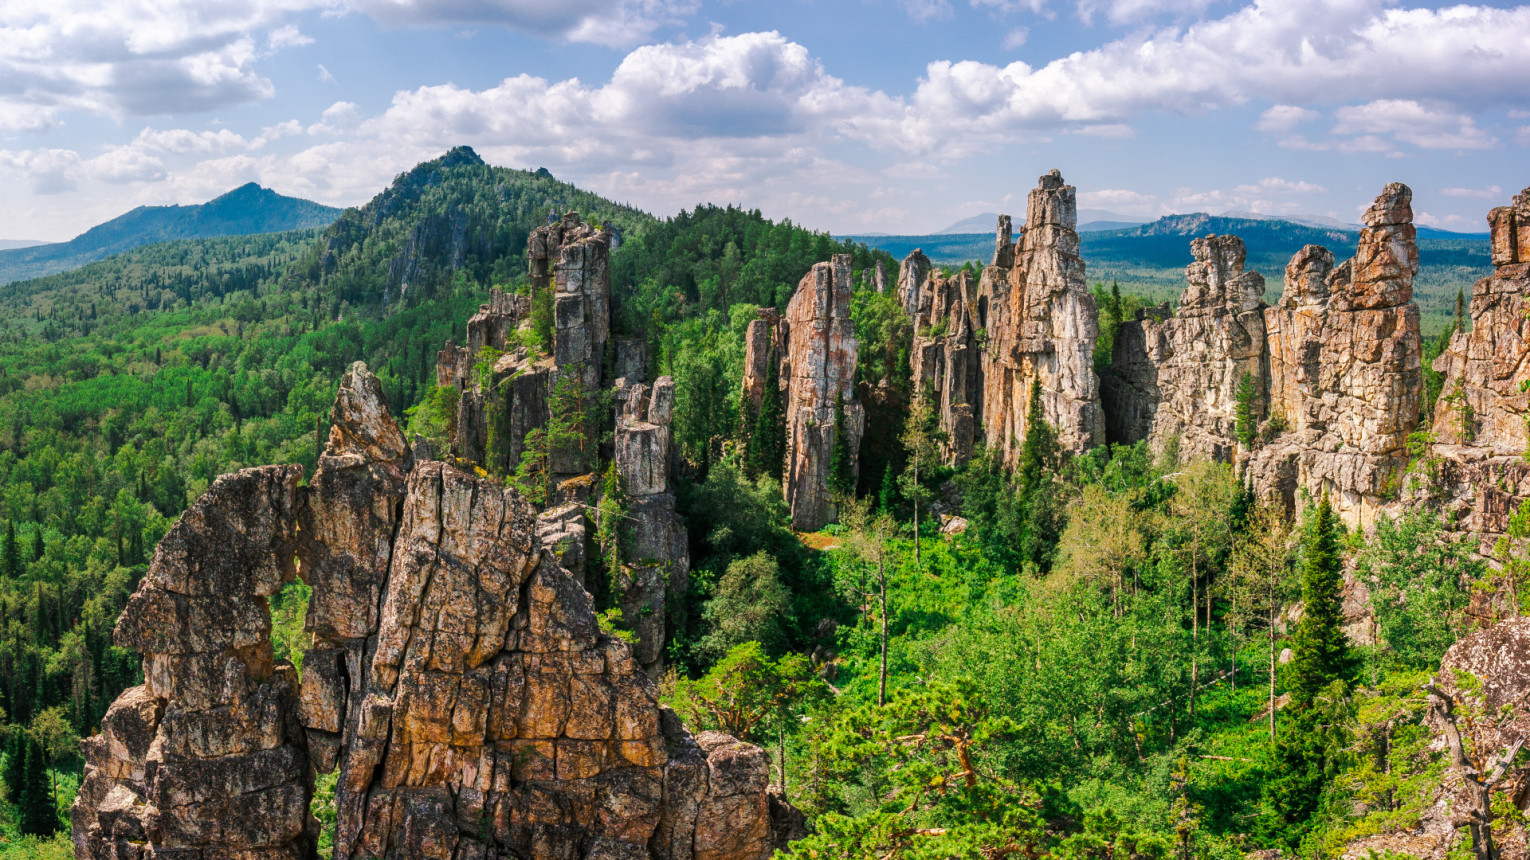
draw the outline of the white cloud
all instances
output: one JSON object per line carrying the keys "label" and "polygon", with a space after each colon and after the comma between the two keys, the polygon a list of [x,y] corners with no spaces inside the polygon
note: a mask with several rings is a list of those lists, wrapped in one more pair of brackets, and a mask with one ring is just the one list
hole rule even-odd
{"label": "white cloud", "polygon": [[1501,198],[1503,194],[1501,187],[1497,185],[1491,185],[1482,189],[1474,189],[1458,187],[1441,188],[1439,192],[1442,196],[1461,198],[1475,198],[1493,200]]}
{"label": "white cloud", "polygon": [[1322,193],[1327,190],[1321,186],[1299,180],[1295,182],[1276,177],[1267,177],[1254,184],[1249,184],[1237,186],[1233,193],[1243,195],[1274,194],[1301,194]]}
{"label": "white cloud", "polygon": [[1111,210],[1130,215],[1146,215],[1158,213],[1158,197],[1126,189],[1105,189],[1085,190],[1081,189],[1078,193],[1078,203],[1081,208],[1094,208]]}
{"label": "white cloud", "polygon": [[901,0],[903,8],[912,19],[919,22],[950,18],[955,11],[948,0]]}
{"label": "white cloud", "polygon": [[629,46],[645,40],[659,27],[681,21],[697,9],[695,0],[538,0],[345,0],[346,5],[391,26],[417,26],[475,24],[499,25],[549,38],[617,46]]}
{"label": "white cloud", "polygon": [[331,84],[337,83],[335,78],[323,63],[317,65],[317,79],[321,82]]}
{"label": "white cloud", "polygon": [[1360,105],[1342,107],[1335,111],[1336,121],[1333,134],[1385,135],[1426,149],[1487,149],[1498,145],[1497,139],[1478,128],[1470,116],[1455,111],[1426,106],[1413,99],[1384,99]]}
{"label": "white cloud", "polygon": [[1002,42],[1002,47],[1006,50],[1015,50],[1024,45],[1028,41],[1029,32],[1027,28],[1023,27],[1016,27],[1009,30],[1006,34]]}
{"label": "white cloud", "polygon": [[1293,105],[1276,105],[1265,110],[1256,126],[1260,130],[1270,132],[1290,132],[1299,125],[1321,118],[1320,112]]}
{"label": "white cloud", "polygon": [[276,51],[286,47],[302,46],[312,44],[315,40],[305,35],[294,25],[287,25],[271,30],[267,37],[270,50]]}
{"label": "white cloud", "polygon": [[83,172],[92,178],[115,184],[122,184],[134,182],[149,182],[163,179],[168,175],[165,166],[161,160],[129,145],[115,148],[83,163]]}
{"label": "white cloud", "polygon": [[50,149],[19,151],[0,150],[0,169],[6,168],[25,179],[31,186],[34,193],[41,195],[52,195],[74,190],[78,186],[81,158],[74,150]]}
{"label": "white cloud", "polygon": [[174,129],[161,131],[145,127],[133,141],[140,149],[180,154],[191,153],[212,153],[239,150],[250,148],[252,144],[241,136],[227,129],[193,131],[186,129]]}
{"label": "white cloud", "polygon": [[[1462,5],[1442,10],[1389,8],[1380,0],[1262,0],[1221,18],[1114,41],[1093,50],[1077,52],[1036,69],[1020,61],[1002,67],[974,61],[942,61],[929,64],[913,95],[900,103],[903,115],[870,132],[911,152],[935,151],[955,158],[1009,142],[1035,129],[1065,130],[1089,124],[1126,122],[1149,112],[1193,114],[1260,101],[1284,105],[1261,120],[1277,126],[1312,118],[1290,106],[1408,101],[1452,106],[1458,114],[1524,100],[1520,82],[1530,76],[1530,52],[1523,50],[1523,34],[1530,31],[1530,7],[1506,9]],[[1487,137],[1473,127],[1459,125],[1448,131],[1414,132],[1390,125],[1384,133],[1417,146],[1483,146]],[[944,133],[958,126],[965,130],[961,136]]]}

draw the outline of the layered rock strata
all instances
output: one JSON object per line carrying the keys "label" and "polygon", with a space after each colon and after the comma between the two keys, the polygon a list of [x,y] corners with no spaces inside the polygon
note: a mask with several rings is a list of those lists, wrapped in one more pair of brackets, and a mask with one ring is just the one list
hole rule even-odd
{"label": "layered rock strata", "polygon": [[964,270],[949,278],[938,270],[923,278],[914,305],[915,332],[911,353],[911,366],[915,390],[932,401],[944,436],[941,445],[943,459],[949,465],[960,465],[970,458],[978,431],[977,420],[983,411],[981,361],[977,333],[978,296],[976,284],[970,272]]}
{"label": "layered rock strata", "polygon": [[1264,311],[1270,356],[1269,412],[1275,439],[1255,453],[1249,466],[1256,490],[1295,505],[1298,487],[1314,498],[1326,493],[1348,524],[1368,526],[1379,509],[1397,498],[1408,461],[1406,437],[1417,428],[1422,387],[1419,312],[1412,300],[1412,281],[1419,265],[1409,190],[1404,184],[1389,184],[1365,214],[1356,257],[1336,266],[1328,249],[1307,245],[1286,267],[1284,291],[1279,304]]}
{"label": "layered rock strata", "polygon": [[650,388],[640,383],[618,385],[618,400],[622,404],[616,427],[615,462],[626,498],[625,553],[628,561],[616,575],[619,604],[629,628],[639,636],[633,652],[639,664],[655,678],[661,673],[667,622],[672,604],[682,597],[689,583],[688,535],[678,511],[671,481],[672,466],[671,431],[675,399],[673,379],[663,375]]}
{"label": "layered rock strata", "polygon": [[851,317],[851,256],[835,255],[831,262],[816,264],[798,285],[780,325],[786,348],[779,376],[786,391],[786,465],[783,488],[795,530],[812,532],[831,522],[835,514],[828,487],[830,463],[836,440],[836,402],[843,404],[845,442],[853,467],[864,428],[864,410],[855,395],[854,380],[858,346]]}
{"label": "layered rock strata", "polygon": [[1486,546],[1505,530],[1518,501],[1530,497],[1530,469],[1522,459],[1530,440],[1526,422],[1530,415],[1530,395],[1523,390],[1530,379],[1530,234],[1530,187],[1514,198],[1511,206],[1494,208],[1488,216],[1494,274],[1475,283],[1470,304],[1471,329],[1454,333],[1446,351],[1432,365],[1445,376],[1433,416],[1434,454],[1441,459],[1438,491],[1445,494],[1446,504],[1462,527],[1482,534]]}
{"label": "layered rock strata", "polygon": [[917,316],[926,281],[934,270],[932,263],[927,256],[923,254],[921,249],[916,248],[901,263],[896,289],[896,295],[899,303],[911,318]]}
{"label": "layered rock strata", "polygon": [[1055,170],[1041,177],[1038,186],[1029,193],[1026,224],[1012,243],[1010,218],[1000,215],[993,263],[983,271],[979,284],[979,324],[985,333],[982,362],[982,426],[987,445],[1013,469],[1023,440],[1032,382],[1039,381],[1044,419],[1055,428],[1062,448],[1077,454],[1104,442],[1104,420],[1099,397],[1099,381],[1093,369],[1093,352],[1098,336],[1097,305],[1084,280],[1084,264],[1079,255],[1075,190]]}
{"label": "layered rock strata", "polygon": [[1154,453],[1162,453],[1167,445],[1177,444],[1181,457],[1232,461],[1238,448],[1237,425],[1238,390],[1245,376],[1251,379],[1257,393],[1251,405],[1262,416],[1268,375],[1268,355],[1265,324],[1264,279],[1259,273],[1245,270],[1246,251],[1242,240],[1233,236],[1208,236],[1191,242],[1194,261],[1186,269],[1187,286],[1173,315],[1139,312],[1135,320],[1122,323],[1115,333],[1111,371],[1102,381],[1110,440],[1128,443],[1146,439]]}
{"label": "layered rock strata", "polygon": [[[313,771],[337,769],[335,858],[660,858],[764,860],[778,844],[772,821],[791,822],[790,811],[767,792],[768,759],[763,750],[714,732],[692,737],[657,700],[656,691],[625,643],[599,633],[588,595],[542,546],[534,511],[516,493],[436,461],[415,461],[385,408],[376,378],[358,364],[341,383],[330,441],[310,488],[298,488],[299,467],[265,467],[222,478],[172,529],[118,627],[117,642],[144,651],[146,684],[120,696],[87,748],[88,767],[74,811],[77,857],[118,859],[166,856],[312,857],[317,831],[308,809]],[[313,638],[299,690],[289,665],[273,663],[266,599],[296,574],[314,586],[306,630]]]}

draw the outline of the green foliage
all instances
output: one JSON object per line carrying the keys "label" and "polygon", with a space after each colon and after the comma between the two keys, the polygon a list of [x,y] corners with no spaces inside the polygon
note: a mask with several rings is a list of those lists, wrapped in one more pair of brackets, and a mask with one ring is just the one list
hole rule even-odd
{"label": "green foliage", "polygon": [[833,429],[834,439],[831,451],[828,471],[827,486],[831,493],[842,496],[852,496],[855,490],[854,461],[847,435],[845,421],[845,412],[843,396],[836,394],[833,418],[834,424]]}
{"label": "green foliage", "polygon": [[1484,577],[1485,565],[1474,556],[1465,536],[1447,533],[1438,514],[1424,507],[1411,507],[1396,518],[1378,516],[1374,537],[1357,556],[1356,575],[1370,584],[1371,604],[1385,648],[1377,651],[1376,657],[1403,668],[1422,670],[1437,666],[1446,649],[1468,631],[1469,620],[1465,614],[1471,586]]}
{"label": "green foliage", "polygon": [[787,654],[773,660],[759,642],[746,641],[731,647],[705,675],[694,681],[679,678],[663,698],[694,730],[719,729],[742,739],[765,741],[779,729],[785,729],[794,716],[811,704],[825,699],[829,692],[804,655]]}
{"label": "green foliage", "polygon": [[53,788],[46,771],[47,755],[41,743],[29,734],[23,741],[24,759],[20,791],[15,801],[19,815],[19,829],[22,834],[42,837],[48,836],[59,830],[59,822],[53,796]]}
{"label": "green foliage", "polygon": [[779,653],[787,638],[787,627],[791,614],[791,594],[781,581],[780,567],[775,559],[763,552],[729,563],[702,615],[710,631],[698,641],[696,648],[699,655],[716,659],[742,643],[754,641],[772,653]]}
{"label": "green foliage", "polygon": [[271,637],[274,659],[290,661],[301,677],[303,658],[307,650],[311,637],[305,630],[306,615],[312,594],[312,588],[300,580],[287,583],[273,598],[270,605],[271,619]]}
{"label": "green foliage", "polygon": [[1259,389],[1251,374],[1243,373],[1236,392],[1235,423],[1235,434],[1241,446],[1246,450],[1252,449],[1258,438],[1258,427],[1260,419],[1258,408]]}
{"label": "green foliage", "polygon": [[601,559],[610,587],[615,588],[622,570],[626,532],[627,500],[621,476],[613,459],[608,464],[601,482],[601,491],[595,514],[595,543],[600,551]]}
{"label": "green foliage", "polygon": [[1343,630],[1342,593],[1342,561],[1339,555],[1339,525],[1326,495],[1310,517],[1305,537],[1302,565],[1302,589],[1303,613],[1294,637],[1291,676],[1292,703],[1299,707],[1310,703],[1333,683],[1346,680],[1353,666],[1346,635]]}

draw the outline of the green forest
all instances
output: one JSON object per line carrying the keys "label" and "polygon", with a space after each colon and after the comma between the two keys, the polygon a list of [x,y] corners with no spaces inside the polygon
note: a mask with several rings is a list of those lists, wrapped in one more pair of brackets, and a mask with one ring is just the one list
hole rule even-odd
{"label": "green forest", "polygon": [[[1238,858],[1259,848],[1312,858],[1336,857],[1348,841],[1418,819],[1422,785],[1442,779],[1444,756],[1430,749],[1422,684],[1469,625],[1472,589],[1497,587],[1496,575],[1426,506],[1364,534],[1346,531],[1321,498],[1295,520],[1257,503],[1230,466],[1154,455],[1141,443],[1065,457],[1037,413],[1013,475],[981,451],[962,469],[941,466],[933,407],[912,389],[908,360],[914,331],[894,297],[869,287],[875,262],[898,271],[888,254],[733,207],[702,206],[663,220],[581,191],[546,173],[493,168],[461,148],[399,176],[389,189],[324,230],[170,242],[136,249],[68,273],[0,286],[0,831],[5,856],[67,856],[68,809],[83,768],[78,749],[120,691],[142,681],[137,655],[111,645],[111,629],[170,524],[218,475],[252,465],[299,462],[312,474],[340,375],[358,359],[377,372],[394,414],[427,434],[441,407],[434,357],[493,289],[527,291],[525,237],[550,214],[571,210],[622,235],[610,258],[616,332],[648,341],[660,371],[675,377],[680,509],[690,535],[691,588],[672,625],[662,696],[696,730],[721,727],[770,751],[775,782],[808,814],[815,832],[785,853],[788,858]],[[839,252],[853,255],[857,379],[868,414],[858,479],[840,479],[841,522],[811,536],[792,532],[779,488],[780,455],[764,442],[781,405],[740,412],[745,329],[759,307],[783,308],[808,268]],[[1337,592],[1346,561],[1367,577],[1381,643],[1361,648],[1345,639]],[[304,586],[295,583],[271,606],[277,654],[301,666]],[[1155,299],[1097,284],[1108,323]],[[608,589],[591,586],[606,624],[619,630]],[[962,515],[966,531],[946,535],[940,513]],[[1432,480],[1422,458],[1411,479]],[[1512,578],[1526,563],[1506,555]]]}

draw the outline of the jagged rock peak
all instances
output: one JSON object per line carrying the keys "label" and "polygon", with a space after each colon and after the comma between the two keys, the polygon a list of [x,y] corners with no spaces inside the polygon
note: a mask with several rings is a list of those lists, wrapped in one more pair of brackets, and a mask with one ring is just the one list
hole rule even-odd
{"label": "jagged rock peak", "polygon": [[783,487],[795,529],[813,532],[833,520],[834,512],[828,488],[830,462],[836,439],[836,400],[843,402],[846,441],[853,469],[864,427],[864,411],[853,386],[858,350],[850,309],[852,257],[836,254],[830,262],[818,263],[800,282],[782,321],[787,349],[780,376],[786,383],[787,453]]}
{"label": "jagged rock peak", "polygon": [[1224,306],[1250,310],[1261,306],[1265,288],[1264,277],[1257,272],[1245,271],[1246,250],[1243,240],[1236,236],[1209,235],[1192,241],[1191,248],[1194,260],[1186,269],[1186,276],[1189,286],[1183,291],[1180,302],[1181,314],[1184,310]]}
{"label": "jagged rock peak", "polygon": [[[308,811],[314,771],[337,771],[335,855],[338,860],[513,857],[763,860],[783,842],[773,822],[790,822],[790,810],[767,790],[768,760],[762,749],[713,732],[694,737],[665,709],[628,645],[599,632],[589,596],[542,545],[544,530],[518,493],[436,461],[412,462],[382,401],[376,379],[358,363],[345,377],[335,411],[336,429],[309,488],[299,488],[300,466],[271,466],[222,477],[171,529],[116,630],[117,642],[145,654],[145,685],[125,692],[107,713],[101,734],[85,742],[87,769],[72,815],[78,860],[111,860],[229,856],[298,859],[312,856],[319,827]],[[290,666],[273,662],[268,598],[298,573],[313,587],[301,689]],[[643,419],[663,418],[662,395],[649,398]]]}
{"label": "jagged rock peak", "polygon": [[897,296],[900,304],[911,317],[919,313],[920,296],[933,268],[932,264],[928,257],[922,253],[922,249],[916,248],[901,262],[897,285]]}

